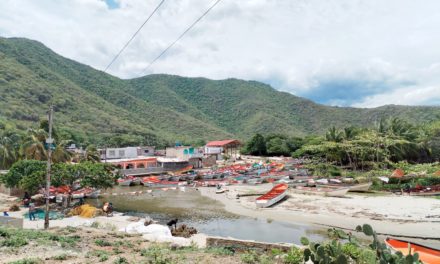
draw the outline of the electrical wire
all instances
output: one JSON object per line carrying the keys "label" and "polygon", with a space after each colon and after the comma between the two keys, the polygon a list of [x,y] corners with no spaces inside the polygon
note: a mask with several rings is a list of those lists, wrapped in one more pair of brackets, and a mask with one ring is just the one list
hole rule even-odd
{"label": "electrical wire", "polygon": [[216,6],[221,0],[217,0],[214,4],[209,7],[201,16],[197,19],[174,41],[161,52],[156,58],[151,61],[145,69],[141,71],[141,75],[145,72],[160,58],[170,49],[181,39],[183,38],[185,34],[189,32],[192,28]]}
{"label": "electrical wire", "polygon": [[135,37],[150,19],[157,11],[160,7],[165,1],[166,0],[161,0],[161,1],[147,18],[138,29],[132,36],[128,41],[116,55],[107,66],[104,71],[105,73],[110,67],[117,59],[127,47]]}

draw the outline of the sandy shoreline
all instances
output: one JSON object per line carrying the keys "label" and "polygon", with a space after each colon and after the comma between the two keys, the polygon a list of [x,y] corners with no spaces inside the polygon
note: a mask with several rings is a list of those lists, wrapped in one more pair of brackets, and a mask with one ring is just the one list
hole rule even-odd
{"label": "sandy shoreline", "polygon": [[199,188],[202,195],[223,203],[227,211],[239,215],[263,219],[269,219],[298,224],[309,224],[331,226],[347,229],[353,229],[358,225],[369,223],[378,233],[393,236],[421,238],[440,240],[440,200],[431,198],[389,195],[381,196],[373,196],[354,194],[349,194],[346,198],[326,197],[315,195],[303,195],[290,192],[288,199],[272,208],[257,209],[255,203],[255,196],[243,197],[236,199],[236,194],[255,193],[263,193],[273,187],[270,183],[257,186],[229,186],[225,187],[228,191],[222,194],[215,194],[215,188]]}

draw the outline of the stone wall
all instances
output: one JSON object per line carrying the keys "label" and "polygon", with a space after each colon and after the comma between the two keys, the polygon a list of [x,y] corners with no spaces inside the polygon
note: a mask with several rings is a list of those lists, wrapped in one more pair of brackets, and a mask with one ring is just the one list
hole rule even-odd
{"label": "stone wall", "polygon": [[23,228],[23,219],[21,218],[17,218],[6,216],[0,216],[0,225],[2,226],[6,226],[18,228]]}
{"label": "stone wall", "polygon": [[252,241],[248,240],[241,240],[229,238],[217,237],[207,237],[206,243],[207,247],[218,247],[229,248],[237,252],[241,252],[251,250],[269,252],[273,249],[279,249],[283,251],[288,251],[294,244],[289,244],[269,243]]}

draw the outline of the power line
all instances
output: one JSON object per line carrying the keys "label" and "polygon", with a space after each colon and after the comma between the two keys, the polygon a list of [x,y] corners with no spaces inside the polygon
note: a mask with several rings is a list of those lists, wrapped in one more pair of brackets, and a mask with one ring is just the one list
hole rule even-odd
{"label": "power line", "polygon": [[107,66],[104,71],[105,73],[109,68],[116,60],[125,49],[135,37],[140,31],[144,26],[157,11],[164,2],[166,0],[162,0],[156,7],[148,17],[138,29],[132,36],[128,41],[117,54],[111,61]]}
{"label": "power line", "polygon": [[163,55],[171,48],[181,39],[183,38],[185,34],[191,30],[196,24],[212,10],[221,0],[217,0],[214,4],[209,7],[204,13],[187,28],[180,36],[165,49],[153,60],[149,63],[149,65],[140,73],[142,74],[150,68],[152,64],[153,64]]}

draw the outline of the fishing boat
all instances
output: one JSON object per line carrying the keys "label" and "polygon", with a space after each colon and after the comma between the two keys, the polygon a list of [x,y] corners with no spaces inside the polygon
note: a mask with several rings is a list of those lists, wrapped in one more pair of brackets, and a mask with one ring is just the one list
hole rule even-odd
{"label": "fishing boat", "polygon": [[388,237],[385,241],[386,246],[394,253],[398,251],[402,252],[403,255],[418,253],[419,259],[425,264],[436,264],[440,263],[440,250],[424,246],[419,244],[413,243],[407,241],[389,238]]}
{"label": "fishing boat", "polygon": [[316,195],[314,194],[321,195],[335,197],[341,197],[346,195],[346,194],[349,190],[349,188],[345,187],[340,187],[336,188],[330,187],[319,187],[321,186],[316,187],[312,187],[296,186],[297,187],[292,189],[292,192],[303,194],[311,194]]}
{"label": "fishing boat", "polygon": [[71,198],[74,199],[78,199],[85,198],[85,193],[83,189],[81,189],[79,190],[73,191],[71,194]]}
{"label": "fishing boat", "polygon": [[216,192],[216,194],[220,194],[225,192],[227,190],[220,188],[222,189],[217,189]]}
{"label": "fishing boat", "polygon": [[131,176],[132,181],[131,185],[140,185],[141,183],[141,178],[137,177]]}
{"label": "fishing boat", "polygon": [[[342,188],[346,188],[350,189],[347,191],[352,192],[367,192],[371,186],[372,184],[372,182],[366,182],[368,183],[354,184],[335,183],[322,184],[318,184],[315,186],[320,187]],[[316,181],[317,183],[319,182],[317,181]]]}
{"label": "fishing boat", "polygon": [[435,186],[423,187],[418,187],[410,189],[410,195],[413,196],[433,196],[440,195],[440,185],[433,185]]}
{"label": "fishing boat", "polygon": [[84,194],[86,198],[98,198],[100,194],[101,190],[96,189],[92,188],[85,188],[84,190]]}
{"label": "fishing boat", "polygon": [[132,184],[133,180],[132,178],[128,177],[124,178],[119,178],[117,181],[120,186],[130,186]]}
{"label": "fishing boat", "polygon": [[257,207],[262,208],[269,207],[277,203],[286,197],[288,188],[288,184],[279,184],[275,186],[270,190],[270,191],[256,199],[256,203]]}

